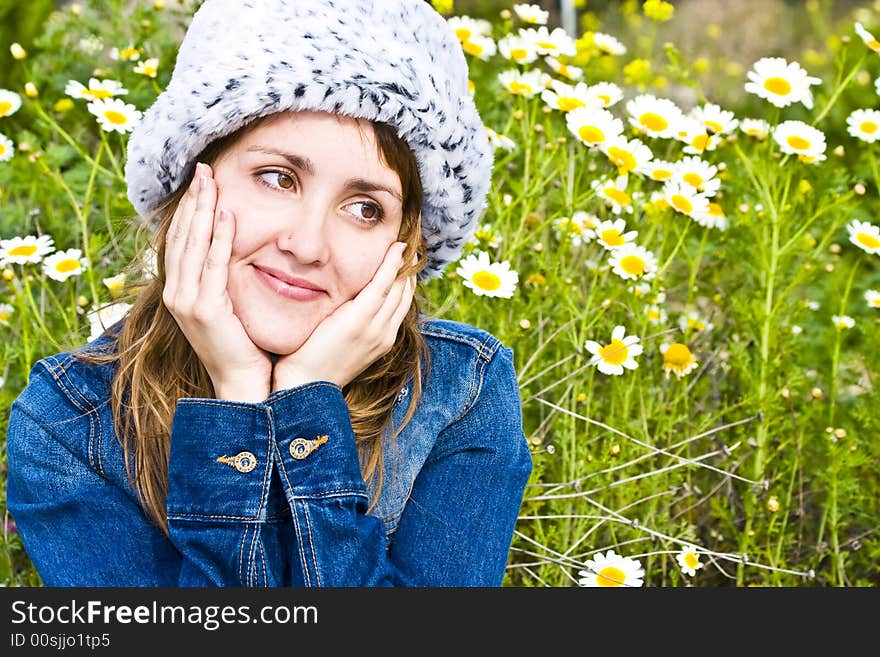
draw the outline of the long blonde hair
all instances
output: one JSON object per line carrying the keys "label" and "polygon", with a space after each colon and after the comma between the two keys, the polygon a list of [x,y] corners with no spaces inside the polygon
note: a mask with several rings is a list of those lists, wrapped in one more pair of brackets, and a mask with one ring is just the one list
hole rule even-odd
{"label": "long blonde hair", "polygon": [[[149,223],[155,227],[150,246],[156,253],[156,275],[143,277],[129,287],[123,299],[133,304],[109,349],[83,349],[77,354],[81,360],[116,366],[111,389],[111,407],[117,439],[122,445],[128,477],[138,494],[146,515],[168,534],[165,505],[168,489],[168,466],[172,420],[179,397],[214,398],[214,392],[210,377],[161,299],[165,281],[164,252],[165,239],[174,211],[189,185],[190,177],[154,211]],[[415,296],[391,350],[372,364],[343,389],[357,443],[363,477],[373,492],[371,509],[377,501],[383,478],[383,434],[390,427],[393,440],[411,419],[421,396],[423,378],[430,367],[429,351],[418,326],[420,315],[418,300]],[[419,264],[405,264],[398,275],[407,277],[420,271],[426,258],[420,223],[422,189],[415,158],[406,143],[386,124],[372,123],[380,158],[400,177],[404,200],[403,217],[398,239],[407,243],[403,261],[412,263],[417,252]],[[210,165],[236,140],[260,123],[258,119],[239,131],[211,143],[197,159]],[[391,427],[392,413],[400,391],[411,378],[412,386],[407,413],[399,427]]]}

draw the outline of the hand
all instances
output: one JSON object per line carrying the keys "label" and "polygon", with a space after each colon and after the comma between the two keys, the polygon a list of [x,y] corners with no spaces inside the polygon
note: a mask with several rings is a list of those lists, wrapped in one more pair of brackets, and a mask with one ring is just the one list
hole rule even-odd
{"label": "hand", "polygon": [[402,254],[406,245],[398,241],[389,247],[381,264],[373,278],[355,298],[342,304],[319,324],[304,344],[297,351],[278,360],[273,371],[273,392],[313,381],[330,381],[343,387],[376,360],[390,351],[396,338],[398,330],[411,305],[415,288],[415,276],[397,277],[403,262]]}
{"label": "hand", "polygon": [[252,342],[235,314],[227,289],[228,267],[235,230],[234,217],[227,211],[215,212],[217,190],[210,167],[198,162],[192,183],[176,209],[166,236],[165,259],[166,282],[163,291],[163,302],[176,321],[210,376],[218,399],[258,402],[268,397],[272,370],[270,355]]}

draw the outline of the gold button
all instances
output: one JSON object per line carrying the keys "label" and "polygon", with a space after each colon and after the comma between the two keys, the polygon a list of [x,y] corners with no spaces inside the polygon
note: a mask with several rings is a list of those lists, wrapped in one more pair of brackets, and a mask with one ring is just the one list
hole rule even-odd
{"label": "gold button", "polygon": [[292,457],[298,460],[304,459],[322,444],[328,441],[328,435],[319,436],[314,440],[309,440],[299,437],[291,441],[289,451]]}
{"label": "gold button", "polygon": [[235,467],[239,472],[248,473],[254,470],[257,465],[257,460],[254,454],[248,451],[244,451],[232,457],[223,456],[216,458],[217,462],[223,463]]}

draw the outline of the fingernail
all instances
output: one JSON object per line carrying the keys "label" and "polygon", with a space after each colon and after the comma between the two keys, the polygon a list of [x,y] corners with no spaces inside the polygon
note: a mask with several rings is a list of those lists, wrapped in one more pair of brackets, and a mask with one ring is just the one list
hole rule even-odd
{"label": "fingernail", "polygon": [[200,190],[204,190],[206,188],[207,184],[207,177],[203,175],[201,175],[199,179],[199,186]]}

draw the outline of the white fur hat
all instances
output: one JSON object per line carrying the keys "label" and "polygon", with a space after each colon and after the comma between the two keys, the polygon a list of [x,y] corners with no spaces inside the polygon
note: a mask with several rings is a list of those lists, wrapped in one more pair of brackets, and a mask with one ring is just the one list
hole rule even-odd
{"label": "white fur hat", "polygon": [[458,257],[485,206],[494,156],[483,123],[468,92],[468,69],[460,43],[448,23],[424,0],[206,0],[195,13],[180,47],[171,80],[130,136],[125,171],[129,199],[143,220],[192,172],[196,157],[209,143],[236,130],[256,118],[279,111],[303,109],[325,111],[391,124],[414,152],[423,188],[422,231],[429,256],[421,280],[433,278]]}

